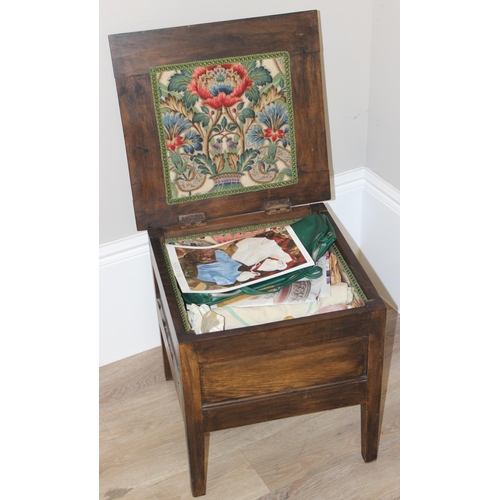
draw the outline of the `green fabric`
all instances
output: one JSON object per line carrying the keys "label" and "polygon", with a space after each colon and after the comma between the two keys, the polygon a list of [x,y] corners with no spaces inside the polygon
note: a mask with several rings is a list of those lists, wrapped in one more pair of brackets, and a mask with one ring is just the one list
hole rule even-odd
{"label": "green fabric", "polygon": [[336,235],[334,229],[326,215],[322,214],[313,214],[290,225],[306,249],[315,262],[325,253],[336,240]]}

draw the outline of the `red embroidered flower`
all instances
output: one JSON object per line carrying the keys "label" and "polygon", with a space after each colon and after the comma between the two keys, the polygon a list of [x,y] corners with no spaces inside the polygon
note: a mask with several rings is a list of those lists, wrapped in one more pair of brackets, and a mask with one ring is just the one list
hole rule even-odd
{"label": "red embroidered flower", "polygon": [[271,138],[272,142],[276,142],[279,139],[283,139],[284,135],[284,131],[280,129],[276,131],[274,131],[270,128],[266,128],[268,129],[265,129],[265,137],[267,138]]}
{"label": "red embroidered flower", "polygon": [[194,72],[192,81],[187,86],[187,90],[197,95],[203,100],[203,104],[216,109],[223,107],[230,107],[237,103],[242,101],[241,96],[253,85],[253,81],[248,78],[247,72],[243,66],[239,64],[220,64],[211,66],[197,68]]}
{"label": "red embroidered flower", "polygon": [[173,139],[174,140],[169,140],[169,138],[166,138],[165,143],[166,141],[166,147],[172,149],[170,150],[175,151],[175,149],[183,144],[183,138],[180,136],[178,136]]}

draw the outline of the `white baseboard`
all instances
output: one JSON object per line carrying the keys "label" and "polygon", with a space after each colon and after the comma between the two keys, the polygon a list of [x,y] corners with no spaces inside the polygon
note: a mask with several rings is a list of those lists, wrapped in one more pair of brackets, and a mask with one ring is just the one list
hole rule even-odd
{"label": "white baseboard", "polygon": [[344,194],[359,189],[363,189],[371,193],[382,203],[386,205],[399,215],[400,211],[400,192],[386,181],[366,167],[361,167],[335,176],[335,195]]}
{"label": "white baseboard", "polygon": [[345,173],[335,175],[335,200],[328,202],[334,213],[335,220],[339,225],[367,273],[381,295],[391,306],[400,312],[400,273],[399,268],[400,256],[399,252],[400,220],[400,192],[365,166]]}
{"label": "white baseboard", "polygon": [[[124,239],[101,245],[99,257],[100,283],[100,367],[160,345],[160,336],[158,327],[147,234],[143,232]],[[335,200],[328,202],[336,220],[382,297],[399,311],[399,191],[365,167],[335,176]]]}
{"label": "white baseboard", "polygon": [[99,362],[102,366],[160,345],[160,340],[154,294],[154,288],[148,242],[146,233],[142,232],[125,239],[101,245],[99,263],[100,289],[100,351]]}

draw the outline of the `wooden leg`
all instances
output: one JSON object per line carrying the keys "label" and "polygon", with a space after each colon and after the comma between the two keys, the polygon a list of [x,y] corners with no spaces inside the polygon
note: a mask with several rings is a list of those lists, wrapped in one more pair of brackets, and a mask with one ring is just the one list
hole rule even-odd
{"label": "wooden leg", "polygon": [[205,433],[201,432],[193,426],[189,425],[186,421],[186,432],[189,464],[191,487],[193,497],[201,496],[206,494],[208,451],[208,445],[209,433]]}
{"label": "wooden leg", "polygon": [[369,335],[368,350],[367,383],[367,396],[366,403],[361,405],[361,437],[362,455],[365,462],[370,462],[376,460],[378,454],[378,450],[380,437],[380,428],[381,424],[380,420],[381,406],[383,359],[386,315],[386,309],[377,311],[373,316],[372,330]]}
{"label": "wooden leg", "polygon": [[362,451],[362,455],[365,462],[370,462],[377,459],[380,433],[379,432],[379,418],[380,412],[378,411],[378,407],[372,405],[364,404],[361,407],[361,431]]}
{"label": "wooden leg", "polygon": [[192,495],[195,497],[205,495],[207,479],[208,445],[209,434],[204,432],[201,394],[200,375],[200,368],[197,359],[197,354],[191,344],[184,344],[180,346],[181,358],[181,365],[184,407],[184,416],[191,484]]}

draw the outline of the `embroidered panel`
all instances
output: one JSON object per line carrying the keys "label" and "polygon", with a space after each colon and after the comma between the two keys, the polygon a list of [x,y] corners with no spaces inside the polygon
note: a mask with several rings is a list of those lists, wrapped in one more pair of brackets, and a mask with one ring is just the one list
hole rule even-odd
{"label": "embroidered panel", "polygon": [[150,70],[168,204],[181,203],[201,199],[265,189],[277,188],[296,183],[298,179],[296,160],[289,56],[287,52],[272,53],[156,67]]}

